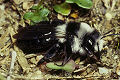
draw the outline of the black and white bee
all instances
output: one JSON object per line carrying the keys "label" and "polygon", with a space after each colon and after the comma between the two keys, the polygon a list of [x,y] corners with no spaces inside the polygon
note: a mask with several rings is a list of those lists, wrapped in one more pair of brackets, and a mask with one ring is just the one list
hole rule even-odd
{"label": "black and white bee", "polygon": [[103,46],[103,41],[102,37],[103,37],[97,30],[91,27],[87,23],[81,22],[82,23],[74,22],[69,22],[65,23],[65,22],[60,20],[56,20],[51,22],[49,21],[44,21],[39,23],[39,24],[32,26],[28,26],[20,29],[16,35],[14,36],[18,39],[17,40],[16,42],[18,47],[23,50],[23,52],[27,53],[31,53],[43,51],[46,51],[46,53],[42,59],[38,62],[38,65],[41,64],[46,61],[50,61],[50,59],[61,53],[62,50],[65,54],[65,57],[63,61],[62,65],[66,64],[71,58],[74,55],[82,56],[83,55],[87,55],[88,57],[92,57],[96,59],[96,55],[99,55],[99,52],[102,50]]}

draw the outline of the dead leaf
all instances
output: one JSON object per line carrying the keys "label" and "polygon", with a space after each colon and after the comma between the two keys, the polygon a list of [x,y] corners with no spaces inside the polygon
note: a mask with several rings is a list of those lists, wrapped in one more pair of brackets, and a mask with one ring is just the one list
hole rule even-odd
{"label": "dead leaf", "polygon": [[70,14],[70,17],[74,18],[78,18],[78,13],[74,13]]}
{"label": "dead leaf", "polygon": [[120,76],[120,61],[119,64],[118,64],[116,69],[116,73]]}
{"label": "dead leaf", "polygon": [[28,63],[26,58],[25,57],[25,56],[22,51],[19,50],[18,47],[17,48],[14,44],[14,48],[17,54],[17,59],[19,63],[23,70],[23,72],[29,72],[30,68],[29,64]]}
{"label": "dead leaf", "polygon": [[27,10],[31,8],[33,5],[33,3],[29,2],[25,1],[27,2],[23,2],[23,9]]}
{"label": "dead leaf", "polygon": [[3,48],[4,47],[6,42],[8,41],[7,37],[10,32],[10,28],[7,28],[6,32],[0,37],[0,48]]}
{"label": "dead leaf", "polygon": [[110,4],[110,0],[102,0],[106,8],[109,8]]}
{"label": "dead leaf", "polygon": [[16,4],[18,5],[25,1],[26,0],[13,0],[15,3]]}

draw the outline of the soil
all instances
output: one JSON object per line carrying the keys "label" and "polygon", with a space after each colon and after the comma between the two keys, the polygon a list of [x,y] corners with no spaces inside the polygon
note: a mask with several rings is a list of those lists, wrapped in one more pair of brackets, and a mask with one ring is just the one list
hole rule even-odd
{"label": "soil", "polygon": [[[104,46],[102,54],[100,58],[100,62],[98,62],[91,64],[89,62],[85,65],[84,66],[84,61],[80,62],[79,59],[80,61],[79,57],[76,61],[81,67],[80,69],[76,69],[74,72],[70,73],[65,71],[61,71],[51,70],[44,68],[45,66],[40,67],[36,67],[36,63],[40,60],[39,59],[43,57],[42,53],[38,54],[24,54],[15,44],[16,39],[13,38],[13,35],[15,35],[20,27],[24,27],[29,24],[29,21],[24,20],[23,17],[24,14],[29,11],[32,6],[37,4],[41,1],[39,0],[0,0],[0,77],[1,75],[0,80],[5,80],[7,77],[7,80],[35,80],[47,80],[45,79],[53,80],[81,80],[104,80],[118,80],[120,75],[120,35],[110,36],[104,38]],[[88,22],[91,26],[95,28],[103,35],[109,31],[112,30],[109,34],[120,34],[120,0],[92,0],[93,2],[93,7],[89,10],[84,9],[77,6],[73,4],[73,6],[71,3],[72,9],[71,13],[67,16],[64,16],[54,11],[52,6],[57,3],[58,4],[62,3],[64,1],[62,0],[44,0],[43,5],[50,10],[49,19],[52,20],[57,18],[66,21]]]}

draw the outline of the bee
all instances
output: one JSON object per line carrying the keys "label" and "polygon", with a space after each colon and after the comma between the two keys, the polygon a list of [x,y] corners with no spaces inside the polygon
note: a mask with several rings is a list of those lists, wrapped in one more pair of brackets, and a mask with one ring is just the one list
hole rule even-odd
{"label": "bee", "polygon": [[103,38],[105,37],[101,35],[99,31],[94,28],[90,27],[91,26],[84,22],[73,22],[75,21],[69,22],[65,22],[61,20],[56,20],[52,21],[43,21],[36,25],[32,26],[28,26],[20,29],[16,35],[15,35],[17,40],[16,41],[17,46],[25,53],[34,53],[44,51],[46,51],[46,53],[42,59],[41,58],[37,65],[39,65],[45,62],[45,61],[48,62],[54,57],[57,55],[58,55],[63,51],[65,55],[65,57],[61,65],[65,65],[71,58],[74,54],[75,55],[79,56],[86,55],[91,58],[93,58],[97,60],[97,55],[101,55],[100,54],[99,52],[102,50],[104,41]]}

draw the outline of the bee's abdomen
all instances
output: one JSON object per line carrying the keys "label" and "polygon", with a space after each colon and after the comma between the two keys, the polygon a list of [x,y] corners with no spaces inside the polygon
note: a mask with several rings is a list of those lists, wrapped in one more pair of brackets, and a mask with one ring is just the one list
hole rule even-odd
{"label": "bee's abdomen", "polygon": [[22,50],[23,50],[24,53],[39,53],[37,52],[48,50],[51,46],[57,42],[56,37],[55,39],[54,27],[53,27],[49,24],[41,24],[39,25],[33,26],[29,26],[21,29],[17,32],[19,33],[15,35],[16,40],[17,38],[16,45]]}
{"label": "bee's abdomen", "polygon": [[54,35],[53,37],[45,38],[39,38],[35,39],[27,40],[18,39],[16,43],[18,47],[22,50],[23,50],[24,53],[39,53],[37,52],[48,50],[51,46],[57,42],[58,41],[54,39]]}

